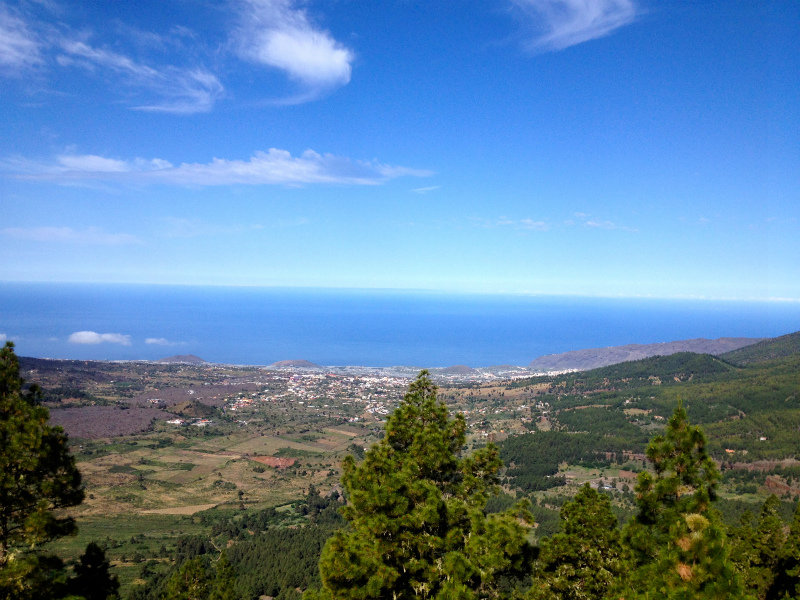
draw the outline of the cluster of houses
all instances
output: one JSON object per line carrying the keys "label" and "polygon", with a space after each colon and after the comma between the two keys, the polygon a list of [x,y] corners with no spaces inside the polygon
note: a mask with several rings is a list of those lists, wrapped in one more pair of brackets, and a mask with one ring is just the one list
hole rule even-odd
{"label": "cluster of houses", "polygon": [[176,418],[167,421],[168,425],[169,424],[180,426],[184,426],[189,425],[199,427],[204,427],[209,426],[214,424],[213,420],[205,419],[188,419]]}

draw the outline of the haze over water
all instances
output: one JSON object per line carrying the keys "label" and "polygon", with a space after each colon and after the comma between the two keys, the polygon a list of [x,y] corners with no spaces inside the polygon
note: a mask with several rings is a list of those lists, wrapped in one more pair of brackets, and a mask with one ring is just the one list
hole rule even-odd
{"label": "haze over water", "polygon": [[[279,360],[303,358],[322,365],[414,366],[429,367],[465,364],[475,367],[505,364],[525,365],[538,356],[580,349],[636,343],[651,343],[701,337],[773,337],[800,329],[800,303],[689,300],[619,299],[543,296],[455,295],[429,292],[167,286],[5,283],[0,289],[0,333],[15,341],[20,355],[76,359],[156,359],[177,354],[195,354],[211,362],[238,364],[269,364]],[[83,338],[96,344],[69,342],[70,335],[81,331],[99,334]]]}

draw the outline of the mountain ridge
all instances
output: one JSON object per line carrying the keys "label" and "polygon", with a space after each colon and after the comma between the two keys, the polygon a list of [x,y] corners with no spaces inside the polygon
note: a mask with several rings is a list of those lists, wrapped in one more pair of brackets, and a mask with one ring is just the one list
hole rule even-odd
{"label": "mountain ridge", "polygon": [[691,352],[701,354],[722,355],[763,341],[767,338],[722,337],[715,339],[698,338],[651,344],[635,344],[578,350],[538,357],[529,363],[528,368],[539,371],[589,370],[624,362],[634,361],[655,356],[666,356],[681,352]]}

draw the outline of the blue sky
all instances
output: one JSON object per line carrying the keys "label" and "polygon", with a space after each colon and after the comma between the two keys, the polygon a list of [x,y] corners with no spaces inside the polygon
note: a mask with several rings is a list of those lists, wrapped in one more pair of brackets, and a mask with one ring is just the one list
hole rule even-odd
{"label": "blue sky", "polygon": [[473,292],[800,300],[800,3],[775,2],[587,0],[329,1],[265,0],[130,2],[0,1],[0,280],[421,289]]}

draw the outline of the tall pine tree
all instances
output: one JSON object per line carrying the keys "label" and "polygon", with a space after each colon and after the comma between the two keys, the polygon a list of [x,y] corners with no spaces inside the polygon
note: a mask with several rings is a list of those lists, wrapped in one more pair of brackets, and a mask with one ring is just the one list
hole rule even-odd
{"label": "tall pine tree", "polygon": [[110,574],[110,564],[102,548],[92,541],[87,546],[86,550],[74,567],[75,576],[70,582],[69,588],[73,594],[88,600],[106,600],[110,598],[116,598],[120,586],[117,577]]}
{"label": "tall pine tree", "polygon": [[779,554],[776,569],[776,576],[766,596],[767,600],[790,600],[800,598],[800,503],[798,503],[788,537],[785,542]]}
{"label": "tall pine tree", "polygon": [[498,472],[502,465],[496,450],[492,445],[462,458],[466,426],[463,416],[450,417],[446,406],[436,398],[436,388],[424,370],[413,383],[401,404],[387,420],[384,438],[369,450],[359,465],[350,455],[343,463],[343,483],[347,491],[348,504],[342,511],[350,527],[333,535],[325,547],[319,564],[324,588],[319,592],[307,592],[308,598],[363,600],[378,598],[399,600],[496,598],[499,594],[499,577],[520,576],[529,571],[531,548],[524,537],[531,516],[522,505],[515,511],[486,516],[483,511],[488,495],[495,491]]}
{"label": "tall pine tree", "polygon": [[585,484],[572,500],[564,504],[560,512],[562,532],[543,540],[537,568],[537,576],[528,596],[529,600],[570,600],[601,599],[627,568],[626,556],[616,518],[612,512],[610,498]]}
{"label": "tall pine tree", "polygon": [[777,573],[779,556],[785,540],[782,521],[778,512],[780,501],[774,493],[764,502],[755,529],[752,525],[752,517],[748,514],[743,517],[741,526],[731,530],[731,557],[742,578],[746,590],[759,600],[763,600],[772,585]]}
{"label": "tall pine tree", "polygon": [[69,451],[66,436],[60,427],[49,426],[49,411],[39,403],[40,391],[36,385],[27,386],[20,376],[19,361],[13,350],[13,343],[7,342],[0,352],[0,598],[11,598],[56,597],[55,586],[63,586],[65,578],[59,559],[37,555],[40,545],[76,531],[74,520],[62,515],[58,510],[78,505],[83,499],[80,474]]}
{"label": "tall pine tree", "polygon": [[634,568],[625,597],[683,599],[733,599],[743,597],[742,583],[730,559],[724,530],[717,512],[711,505],[716,496],[716,489],[720,477],[716,465],[707,452],[705,437],[700,427],[689,425],[685,408],[680,402],[667,426],[665,434],[654,438],[647,448],[647,455],[655,474],[640,473],[636,487],[638,513],[626,529],[626,540],[633,552]]}

